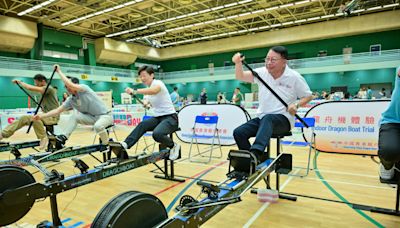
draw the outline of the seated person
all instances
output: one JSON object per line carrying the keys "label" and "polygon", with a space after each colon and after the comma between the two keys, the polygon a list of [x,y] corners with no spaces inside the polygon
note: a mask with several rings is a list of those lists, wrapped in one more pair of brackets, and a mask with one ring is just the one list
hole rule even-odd
{"label": "seated person", "polygon": [[381,161],[380,168],[380,178],[384,180],[388,180],[393,179],[395,171],[395,164],[400,162],[400,97],[400,66],[397,70],[397,73],[395,81],[395,88],[393,92],[391,101],[387,110],[382,113],[382,118],[380,123],[378,147],[378,155]]}
{"label": "seated person", "polygon": [[139,76],[143,84],[149,87],[135,90],[131,88],[126,88],[126,93],[134,95],[137,94],[145,94],[143,102],[145,106],[150,105],[154,108],[154,117],[143,121],[134,129],[121,145],[127,150],[137,143],[140,138],[148,131],[153,131],[153,138],[162,145],[170,148],[170,153],[169,157],[171,160],[175,160],[179,157],[180,145],[173,142],[171,138],[168,135],[174,132],[178,129],[178,118],[170,96],[166,87],[162,81],[155,79],[154,71],[152,67],[144,66],[138,69]]}
{"label": "seated person", "polygon": [[35,115],[32,119],[38,120],[58,115],[64,111],[75,109],[75,110],[68,121],[68,124],[65,130],[65,135],[58,136],[58,139],[65,142],[70,136],[77,126],[76,124],[93,125],[95,130],[99,135],[102,144],[107,145],[109,141],[109,137],[105,127],[113,125],[113,120],[111,112],[95,92],[88,86],[83,84],[79,84],[79,79],[75,78],[70,78],[64,75],[58,65],[55,65],[56,71],[64,83],[67,90],[70,95],[62,105],[55,109],[47,113]]}
{"label": "seated person", "polygon": [[[255,69],[259,76],[288,104],[288,109],[263,85],[259,79],[255,78],[250,71],[243,71],[242,61],[244,57],[239,53],[235,54],[232,59],[235,64],[235,71],[236,79],[247,82],[253,83],[257,83],[259,88],[259,106],[257,112],[257,117],[252,119],[246,123],[236,128],[233,133],[234,138],[240,150],[247,150],[254,154],[260,162],[264,154],[265,148],[269,145],[270,139],[273,134],[282,134],[291,130],[294,125],[295,120],[294,116],[300,106],[303,106],[313,99],[311,91],[304,78],[297,72],[289,68],[287,64],[288,54],[287,49],[282,46],[271,47],[265,59],[265,67]],[[250,144],[249,137],[256,137],[253,145]]]}
{"label": "seated person", "polygon": [[[30,91],[39,93],[43,96],[43,100],[41,106],[44,113],[48,112],[59,107],[57,95],[57,91],[51,86],[49,86],[45,94],[44,93],[47,85],[47,81],[46,77],[40,74],[34,75],[34,85],[27,84],[19,80],[13,80],[13,83],[18,84],[22,87]],[[40,145],[39,149],[42,150],[46,149],[49,142],[44,125],[53,125],[57,124],[59,119],[59,115],[54,115],[56,116],[40,119],[42,120],[34,120],[32,124],[33,128],[38,139],[40,139]],[[3,129],[0,133],[0,140],[10,137],[19,129],[23,127],[31,124],[32,120],[32,115],[24,115]]]}

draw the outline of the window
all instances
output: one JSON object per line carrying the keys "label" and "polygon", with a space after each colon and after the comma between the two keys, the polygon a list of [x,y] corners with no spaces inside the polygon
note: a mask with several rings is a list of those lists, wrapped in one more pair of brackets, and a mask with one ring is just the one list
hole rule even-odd
{"label": "window", "polygon": [[45,50],[43,52],[43,56],[55,58],[69,59],[74,60],[78,60],[78,56],[77,54],[61,52],[57,51]]}

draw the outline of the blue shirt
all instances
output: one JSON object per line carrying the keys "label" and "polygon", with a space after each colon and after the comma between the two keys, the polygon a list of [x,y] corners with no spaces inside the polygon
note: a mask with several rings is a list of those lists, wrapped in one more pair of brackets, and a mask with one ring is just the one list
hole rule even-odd
{"label": "blue shirt", "polygon": [[400,66],[396,71],[395,88],[393,92],[391,97],[391,101],[387,110],[384,112],[382,114],[381,124],[392,123],[400,123],[400,93],[400,76],[397,74],[400,74],[399,69],[400,71]]}
{"label": "blue shirt", "polygon": [[174,104],[178,103],[179,96],[177,92],[175,91],[170,94],[170,95],[172,103]]}

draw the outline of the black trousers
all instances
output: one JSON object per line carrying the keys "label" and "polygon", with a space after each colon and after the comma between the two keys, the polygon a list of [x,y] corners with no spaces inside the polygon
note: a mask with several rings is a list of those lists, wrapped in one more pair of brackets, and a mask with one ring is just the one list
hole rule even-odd
{"label": "black trousers", "polygon": [[378,147],[379,145],[378,154],[380,159],[383,166],[388,169],[392,168],[394,164],[400,162],[400,123],[388,123],[380,125]]}
{"label": "black trousers", "polygon": [[157,117],[153,117],[149,119],[142,121],[130,134],[125,140],[128,146],[128,149],[135,145],[140,138],[148,131],[153,131],[153,135],[154,140],[164,146],[171,148],[174,146],[174,143],[168,135],[176,131],[179,127],[177,114],[173,114],[164,116]]}
{"label": "black trousers", "polygon": [[[269,145],[271,136],[275,133],[276,134],[282,134],[290,131],[290,123],[286,116],[279,114],[268,114],[261,118],[254,118],[238,127],[234,130],[233,134],[235,141],[238,146],[239,150],[246,150],[264,152],[266,147]],[[249,138],[256,137],[252,146],[250,143]]]}

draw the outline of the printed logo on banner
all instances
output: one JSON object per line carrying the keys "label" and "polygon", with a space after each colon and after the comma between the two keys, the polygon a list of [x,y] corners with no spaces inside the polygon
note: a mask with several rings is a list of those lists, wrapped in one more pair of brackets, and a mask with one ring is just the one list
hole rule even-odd
{"label": "printed logo on banner", "polygon": [[215,125],[197,124],[195,129],[193,129],[196,116],[218,116],[218,122],[217,126],[220,139],[222,145],[234,145],[235,143],[233,136],[234,129],[247,121],[247,119],[245,111],[236,105],[226,104],[221,104],[199,105],[189,105],[180,110],[178,115],[179,119],[179,125],[181,129],[177,134],[180,140],[190,143],[191,142],[194,130],[197,135],[197,139],[198,143],[207,144],[211,144],[213,140],[217,140],[217,133],[214,138],[215,129]]}
{"label": "printed logo on banner", "polygon": [[138,113],[125,113],[127,112],[117,113],[117,112],[113,114],[114,123],[119,125],[132,126],[136,126],[141,122],[142,114]]}
{"label": "printed logo on banner", "polygon": [[[359,154],[369,154],[376,155],[378,148],[379,126],[381,115],[387,108],[389,101],[375,100],[377,101],[347,101],[329,102],[323,103],[312,108],[306,114],[307,117],[314,117],[316,121],[314,130],[316,135],[316,146],[318,150],[328,152],[350,153]],[[308,141],[310,141],[310,130],[304,129],[305,134],[304,134]]]}
{"label": "printed logo on banner", "polygon": [[7,124],[11,124],[17,119],[13,117],[9,117],[7,122],[9,123]]}

